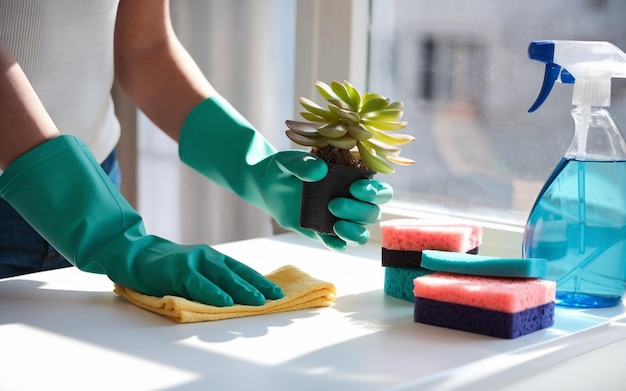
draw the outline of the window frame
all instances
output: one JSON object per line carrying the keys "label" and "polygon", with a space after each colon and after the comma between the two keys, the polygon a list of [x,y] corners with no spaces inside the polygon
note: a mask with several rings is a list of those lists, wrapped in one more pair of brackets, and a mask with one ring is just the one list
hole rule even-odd
{"label": "window frame", "polygon": [[[366,86],[367,80],[370,0],[297,0],[296,9],[296,38],[294,96],[315,96],[314,81],[319,80],[350,80],[354,85]],[[508,257],[521,257],[523,227],[458,216],[451,213],[432,212],[419,207],[419,204],[407,204],[393,200],[382,207],[383,220],[402,218],[452,217],[478,224],[483,227],[483,242],[481,246],[481,254]],[[378,226],[371,226],[372,240],[380,243],[380,231]],[[294,107],[295,114],[301,110],[296,101]]]}

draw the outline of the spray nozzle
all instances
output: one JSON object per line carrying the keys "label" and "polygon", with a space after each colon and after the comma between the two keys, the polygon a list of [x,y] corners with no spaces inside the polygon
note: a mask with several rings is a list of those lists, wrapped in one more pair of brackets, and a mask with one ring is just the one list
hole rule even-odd
{"label": "spray nozzle", "polygon": [[543,83],[539,94],[536,100],[528,111],[533,112],[539,108],[543,103],[551,91],[555,82],[558,81],[565,84],[574,84],[575,79],[567,70],[556,64],[552,63],[546,63]]}
{"label": "spray nozzle", "polygon": [[532,41],[528,49],[528,55],[532,59],[546,64],[543,83],[539,95],[528,112],[532,112],[538,109],[550,93],[555,82],[566,84],[574,84],[574,94],[572,103],[577,105],[606,107],[610,105],[610,80],[614,77],[626,78],[626,54],[614,45],[608,42],[584,41],[544,41]]}

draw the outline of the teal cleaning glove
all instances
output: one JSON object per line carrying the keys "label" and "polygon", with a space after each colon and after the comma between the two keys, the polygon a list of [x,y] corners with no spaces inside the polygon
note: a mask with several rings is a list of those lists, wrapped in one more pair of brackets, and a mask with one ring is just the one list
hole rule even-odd
{"label": "teal cleaning glove", "polygon": [[388,201],[392,194],[390,186],[375,180],[356,181],[351,188],[351,194],[358,199],[343,198],[332,200],[339,204],[329,210],[342,220],[334,225],[336,235],[327,235],[300,228],[299,224],[302,181],[319,181],[327,175],[328,167],[323,160],[303,151],[293,150],[277,152],[265,138],[222,97],[217,96],[204,100],[190,112],[182,128],[179,143],[179,154],[182,161],[221,186],[234,192],[248,202],[271,215],[282,227],[319,240],[331,249],[344,250],[347,244],[364,244],[369,238],[369,232],[364,225],[376,223],[380,218],[379,204]]}
{"label": "teal cleaning glove", "polygon": [[116,283],[151,296],[173,295],[216,306],[229,306],[234,304],[261,305],[268,299],[283,298],[283,292],[279,287],[249,267],[205,245],[180,245],[152,235],[146,235],[141,216],[128,203],[114,186],[83,143],[73,136],[60,136],[41,145],[23,155],[11,164],[0,177],[0,196],[10,203],[23,217],[69,261],[83,271],[105,274]]}

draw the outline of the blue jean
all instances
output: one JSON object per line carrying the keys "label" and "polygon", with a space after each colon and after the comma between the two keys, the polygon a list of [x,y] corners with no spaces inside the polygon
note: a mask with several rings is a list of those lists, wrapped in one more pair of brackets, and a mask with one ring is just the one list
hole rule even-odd
{"label": "blue jean", "polygon": [[[0,198],[0,278],[4,278],[38,271],[54,269],[71,266],[71,264],[31,227],[4,199]],[[102,167],[114,184],[119,188],[121,181],[121,173],[117,158],[117,152],[115,148],[102,164]]]}

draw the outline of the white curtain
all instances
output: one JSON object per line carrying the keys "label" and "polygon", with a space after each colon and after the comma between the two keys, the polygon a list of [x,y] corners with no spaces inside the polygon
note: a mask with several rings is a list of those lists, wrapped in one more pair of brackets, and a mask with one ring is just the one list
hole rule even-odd
{"label": "white curtain", "polygon": [[[295,4],[293,0],[198,0],[194,1],[173,1],[171,5],[172,19],[179,38],[216,89],[279,149],[289,148],[289,143],[284,134],[284,120],[292,117],[294,104],[293,91]],[[177,147],[171,140],[161,135],[143,115],[139,122],[140,175],[139,194],[139,207],[144,217],[148,231],[184,243],[202,243],[213,244],[273,234],[271,218],[205,178],[178,162]]]}

